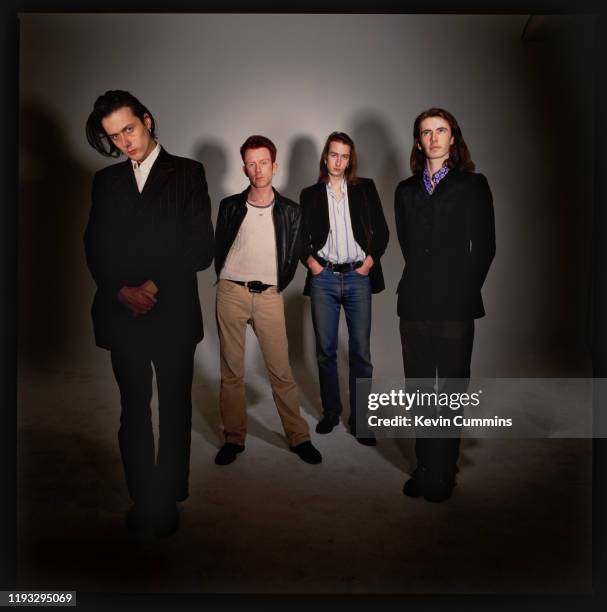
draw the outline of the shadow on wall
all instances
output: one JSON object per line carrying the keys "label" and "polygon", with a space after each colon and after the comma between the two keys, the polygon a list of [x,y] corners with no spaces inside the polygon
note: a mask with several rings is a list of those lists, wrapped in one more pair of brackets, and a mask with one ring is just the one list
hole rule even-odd
{"label": "shadow on wall", "polygon": [[193,154],[193,158],[202,163],[205,169],[209,193],[211,199],[213,224],[215,225],[220,201],[228,195],[225,188],[224,184],[228,171],[228,156],[226,148],[218,141],[210,140],[208,141],[201,141],[195,148]]}
{"label": "shadow on wall", "polygon": [[[200,429],[196,427],[196,418],[193,419],[194,427],[213,445],[218,444],[218,434],[220,430],[219,413],[219,345],[215,317],[215,272],[214,261],[207,270],[198,273],[198,287],[204,322],[204,338],[197,350],[195,385],[193,390],[194,410],[201,416],[205,425]],[[228,168],[228,157],[226,149],[220,142],[213,140],[203,140],[194,148],[193,158],[204,165],[212,210],[211,215],[215,230],[220,201],[228,195],[225,185]],[[213,369],[210,364],[216,364]]]}
{"label": "shadow on wall", "polygon": [[19,314],[20,358],[25,365],[47,368],[66,367],[79,367],[98,356],[94,342],[90,317],[90,308],[94,292],[94,285],[87,270],[83,242],[83,234],[88,218],[92,172],[81,164],[69,149],[62,124],[49,109],[30,99],[21,105],[19,251]]}
{"label": "shadow on wall", "polygon": [[[372,178],[376,184],[385,208],[387,201],[387,195],[392,200],[396,186],[404,177],[399,166],[399,153],[387,123],[378,115],[373,112],[365,112],[361,111],[354,118],[352,122],[352,137],[356,145],[359,161],[359,171],[361,175]],[[407,167],[407,176],[410,174]]]}
{"label": "shadow on wall", "polygon": [[390,315],[394,312],[396,299],[394,292],[400,278],[404,264],[398,243],[394,219],[394,192],[399,182],[410,175],[409,168],[400,163],[400,159],[408,157],[408,152],[400,152],[386,122],[373,112],[360,112],[352,122],[352,136],[358,152],[360,175],[374,180],[381,200],[384,213],[390,232],[390,239],[382,261],[386,290],[374,296],[374,302],[389,300]]}
{"label": "shadow on wall", "polygon": [[[321,416],[321,408],[316,366],[310,367],[310,360],[305,359],[308,345],[315,362],[315,350],[313,337],[306,341],[306,330],[310,328],[306,321],[310,316],[306,301],[310,299],[302,294],[306,271],[302,264],[293,282],[294,287],[284,299],[287,334],[289,342],[289,357],[294,377],[301,395],[300,404],[314,407],[313,416]],[[294,141],[289,154],[287,181],[283,190],[284,195],[298,202],[301,189],[317,182],[317,169],[320,153],[312,139],[304,135],[300,135]]]}
{"label": "shadow on wall", "polygon": [[287,175],[285,185],[281,190],[281,194],[299,203],[300,192],[303,188],[316,182],[318,175],[318,165],[320,154],[313,139],[305,135],[300,135],[295,138],[288,155]]}

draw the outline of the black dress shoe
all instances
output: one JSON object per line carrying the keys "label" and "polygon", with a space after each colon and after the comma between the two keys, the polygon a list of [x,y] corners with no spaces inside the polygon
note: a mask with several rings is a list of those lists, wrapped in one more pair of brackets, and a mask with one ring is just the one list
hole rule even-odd
{"label": "black dress shoe", "polygon": [[403,491],[404,495],[414,498],[422,496],[424,492],[424,487],[427,471],[425,467],[418,466],[412,473],[410,479],[406,481],[403,487]]}
{"label": "black dress shoe", "polygon": [[425,500],[432,502],[439,503],[444,501],[451,497],[453,488],[456,486],[456,482],[454,472],[442,473],[435,476],[429,475],[424,485],[423,495]]}
{"label": "black dress shoe", "polygon": [[317,424],[315,429],[316,433],[322,434],[326,434],[331,432],[335,426],[339,425],[339,417],[330,417],[325,414]]}
{"label": "black dress shoe", "polygon": [[153,529],[154,519],[151,508],[142,504],[134,504],[125,515],[125,522],[128,530],[133,533],[151,533]]}
{"label": "black dress shoe", "polygon": [[314,447],[310,441],[306,441],[294,447],[290,447],[290,451],[296,454],[305,462],[311,464],[318,464],[322,462],[322,457],[319,451]]}
{"label": "black dress shoe", "polygon": [[179,525],[179,513],[175,502],[167,502],[160,505],[157,510],[154,523],[154,534],[159,538],[167,537],[175,533]]}
{"label": "black dress shoe", "polygon": [[232,443],[225,443],[218,452],[215,458],[215,463],[218,465],[227,465],[231,463],[236,459],[237,455],[245,450],[245,446]]}

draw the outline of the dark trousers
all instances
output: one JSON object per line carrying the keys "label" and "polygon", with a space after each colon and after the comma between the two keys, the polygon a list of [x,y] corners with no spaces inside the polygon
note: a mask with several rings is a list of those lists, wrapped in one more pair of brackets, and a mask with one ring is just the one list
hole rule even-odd
{"label": "dark trousers", "polygon": [[[188,497],[188,484],[191,432],[193,360],[195,344],[177,346],[129,347],[114,348],[111,352],[112,367],[121,395],[121,413],[118,439],[129,494],[135,503],[148,504],[158,499],[182,501]],[[153,377],[152,363],[156,373],[159,409],[159,429],[158,454],[156,458],[151,416],[152,381]]]}
{"label": "dark trousers", "polygon": [[[474,320],[454,321],[413,321],[400,318],[400,330],[404,370],[406,382],[412,379],[434,379],[437,375],[442,385],[438,391],[448,393],[466,393],[470,374],[470,366],[474,335]],[[434,472],[447,474],[454,473],[458,457],[460,442],[459,431],[450,428],[448,437],[440,437],[440,430],[435,429],[433,437],[416,437],[416,457],[418,466],[423,466]],[[424,389],[429,392],[434,389]]]}

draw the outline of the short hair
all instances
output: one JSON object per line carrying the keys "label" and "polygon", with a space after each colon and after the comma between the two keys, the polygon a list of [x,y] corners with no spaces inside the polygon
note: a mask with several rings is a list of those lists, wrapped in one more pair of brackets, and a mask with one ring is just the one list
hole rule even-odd
{"label": "short hair", "polygon": [[413,137],[414,141],[410,157],[410,167],[413,174],[422,174],[426,161],[425,153],[419,149],[418,144],[421,145],[420,138],[420,130],[421,122],[426,119],[432,117],[439,117],[447,121],[450,127],[454,141],[449,150],[449,156],[446,163],[451,168],[468,171],[473,171],[475,166],[467,146],[463,138],[461,130],[454,116],[447,111],[441,108],[430,108],[419,115],[415,120],[413,128]]}
{"label": "short hair", "polygon": [[358,165],[358,159],[356,149],[353,140],[346,133],[335,131],[328,136],[321,154],[319,165],[319,173],[318,182],[328,182],[329,176],[326,161],[328,155],[331,142],[340,142],[350,147],[350,159],[347,167],[344,173],[345,180],[349,183],[357,183],[359,179],[357,175]]}
{"label": "short hair", "polygon": [[152,139],[156,140],[156,123],[151,113],[137,98],[127,91],[121,90],[109,90],[96,99],[93,110],[86,121],[86,135],[88,143],[101,154],[108,157],[119,157],[121,152],[107,135],[102,125],[102,120],[120,108],[127,107],[143,122],[146,114],[150,117],[151,123],[150,131]]}
{"label": "short hair", "polygon": [[257,135],[250,135],[245,141],[240,148],[240,152],[243,162],[245,158],[245,152],[250,149],[267,148],[270,152],[272,164],[276,161],[277,149],[273,142],[265,136]]}

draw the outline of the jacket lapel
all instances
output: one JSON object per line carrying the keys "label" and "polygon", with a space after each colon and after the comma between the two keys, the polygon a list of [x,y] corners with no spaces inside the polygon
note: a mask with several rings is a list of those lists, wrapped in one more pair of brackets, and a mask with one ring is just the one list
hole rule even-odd
{"label": "jacket lapel", "polygon": [[[235,209],[228,225],[229,230],[230,228],[230,235],[228,235],[226,241],[228,245],[232,246],[243,222],[248,212],[246,204],[249,188],[247,187],[244,191],[239,194],[238,205]],[[235,223],[232,221],[236,219]],[[227,258],[227,251],[226,256]]]}
{"label": "jacket lapel", "polygon": [[173,156],[169,154],[162,148],[151,169],[141,194],[141,205],[145,205],[149,202],[155,200],[169,178],[174,171],[174,160]]}
{"label": "jacket lapel", "polygon": [[120,171],[117,172],[115,182],[113,186],[113,192],[118,195],[124,202],[135,210],[140,210],[142,207],[149,206],[149,202],[154,200],[163,188],[168,179],[174,171],[174,158],[162,148],[151,169],[141,193],[139,193],[131,161],[127,159],[126,161],[120,164]]}
{"label": "jacket lapel", "polygon": [[415,201],[415,208],[416,210],[425,206],[428,205],[428,201],[429,201],[432,195],[427,192],[421,173],[417,178],[417,189],[419,193],[419,197]]}
{"label": "jacket lapel", "polygon": [[133,170],[131,161],[127,159],[126,161],[119,164],[119,170],[115,176],[115,181],[112,187],[112,192],[118,196],[124,203],[124,205],[132,207],[136,204],[139,199],[139,194],[136,181]]}
{"label": "jacket lapel", "polygon": [[347,184],[348,203],[349,209],[351,226],[354,233],[357,226],[356,220],[361,218],[362,201],[361,200],[361,188],[357,185]]}
{"label": "jacket lapel", "polygon": [[450,169],[446,176],[442,179],[436,187],[432,196],[432,200],[434,208],[433,233],[433,249],[440,248],[440,238],[442,234],[442,229],[448,225],[448,220],[450,211],[453,205],[452,197],[454,188],[458,182],[459,171],[456,169]]}
{"label": "jacket lapel", "polygon": [[316,188],[317,188],[316,197],[316,210],[313,218],[318,219],[320,232],[319,231],[319,236],[321,236],[323,244],[325,243],[328,236],[330,227],[329,214],[329,203],[326,188],[326,184],[323,182],[318,182]]}

